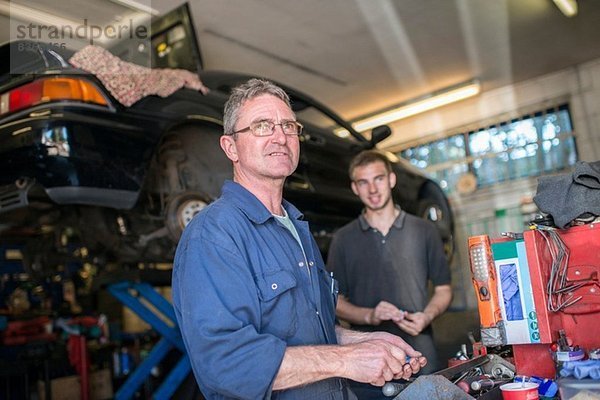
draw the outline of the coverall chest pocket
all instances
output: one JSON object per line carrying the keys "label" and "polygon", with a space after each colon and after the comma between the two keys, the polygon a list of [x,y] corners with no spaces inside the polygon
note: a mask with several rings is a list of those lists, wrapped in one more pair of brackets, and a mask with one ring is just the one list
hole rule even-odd
{"label": "coverall chest pocket", "polygon": [[278,270],[265,273],[258,277],[257,284],[259,291],[259,298],[261,302],[261,332],[265,333],[269,333],[283,339],[289,338],[296,333],[298,324],[297,295],[297,282],[295,277],[290,271],[282,270]]}

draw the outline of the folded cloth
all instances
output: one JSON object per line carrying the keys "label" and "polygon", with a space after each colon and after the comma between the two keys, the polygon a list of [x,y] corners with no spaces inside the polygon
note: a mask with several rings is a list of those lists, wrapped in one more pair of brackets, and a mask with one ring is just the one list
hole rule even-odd
{"label": "folded cloth", "polygon": [[577,379],[583,379],[589,377],[593,379],[600,379],[600,360],[586,360],[584,361],[572,361],[564,362],[559,374],[562,377],[574,376]]}
{"label": "folded cloth", "polygon": [[103,48],[98,46],[88,45],[74,54],[69,61],[71,65],[90,73],[97,77],[117,101],[126,106],[130,106],[144,97],[151,95],[166,97],[184,87],[199,91],[205,94],[210,90],[202,84],[197,74],[181,69],[153,69],[126,62],[115,56]]}
{"label": "folded cloth", "polygon": [[579,162],[577,166],[574,174],[573,175],[574,182],[585,186],[592,189],[600,189],[600,161],[592,163]]}
{"label": "folded cloth", "polygon": [[541,177],[538,180],[537,192],[533,200],[540,210],[552,216],[556,225],[561,228],[567,227],[569,223],[584,214],[600,215],[600,161],[590,163],[584,162],[578,162],[575,167],[573,173],[553,176]]}

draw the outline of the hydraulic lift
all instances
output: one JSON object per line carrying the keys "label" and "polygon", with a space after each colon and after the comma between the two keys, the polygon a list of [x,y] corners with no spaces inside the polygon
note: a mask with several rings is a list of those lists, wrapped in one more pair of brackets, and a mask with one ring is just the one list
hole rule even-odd
{"label": "hydraulic lift", "polygon": [[[148,379],[152,369],[161,362],[166,355],[173,349],[179,350],[183,354],[176,365],[163,381],[157,390],[153,393],[152,398],[158,400],[171,398],[173,394],[190,372],[191,368],[176,321],[172,304],[157,292],[150,284],[128,281],[122,281],[108,286],[108,291],[123,304],[129,308],[162,336],[147,356],[133,371],[114,396],[116,400],[126,400],[134,398],[135,393],[142,384]],[[157,314],[156,310],[171,322],[166,322]]]}

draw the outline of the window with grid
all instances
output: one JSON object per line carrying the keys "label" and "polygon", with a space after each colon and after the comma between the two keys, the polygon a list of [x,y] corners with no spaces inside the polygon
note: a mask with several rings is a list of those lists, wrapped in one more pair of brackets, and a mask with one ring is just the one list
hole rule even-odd
{"label": "window with grid", "polygon": [[568,105],[561,106],[499,123],[476,130],[452,135],[440,140],[432,141],[402,150],[396,154],[408,160],[415,166],[425,170],[428,175],[437,181],[444,190],[449,193],[453,192],[460,176],[470,171],[477,177],[478,188],[490,186],[502,182],[559,171],[575,164],[577,160],[574,132],[571,121]]}

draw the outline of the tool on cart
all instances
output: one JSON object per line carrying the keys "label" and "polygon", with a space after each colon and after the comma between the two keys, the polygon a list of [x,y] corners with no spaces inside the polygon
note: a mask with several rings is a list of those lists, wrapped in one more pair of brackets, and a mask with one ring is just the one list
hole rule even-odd
{"label": "tool on cart", "polygon": [[[436,372],[432,375],[440,376],[445,378],[450,382],[458,386],[464,391],[465,389],[463,381],[468,384],[466,392],[472,393],[490,390],[496,387],[500,384],[506,382],[514,377],[515,369],[513,365],[509,363],[501,357],[493,354],[489,354],[476,357],[445,369]],[[382,389],[383,394],[388,397],[392,397],[397,396],[410,386],[414,382],[414,378],[405,382],[389,382],[384,385]]]}
{"label": "tool on cart", "polygon": [[481,393],[487,392],[503,384],[511,381],[511,378],[497,379],[493,379],[487,375],[481,375],[465,379],[458,383],[457,386],[467,393],[475,396]]}
{"label": "tool on cart", "polygon": [[578,345],[572,346],[572,341],[569,339],[567,337],[564,330],[559,330],[559,337],[556,343],[553,343],[550,347],[552,357],[559,367],[561,363],[571,361],[576,361],[584,359],[586,354],[584,350],[579,347]]}
{"label": "tool on cart", "polygon": [[470,262],[472,273],[472,281],[476,292],[481,325],[481,333],[482,341],[487,345],[502,345],[505,335],[500,306],[498,297],[497,286],[498,281],[493,258],[491,252],[490,240],[488,236],[484,235],[474,236],[469,238],[468,243]]}
{"label": "tool on cart", "polygon": [[382,391],[384,396],[388,397],[392,397],[397,395],[403,390],[408,387],[409,384],[415,380],[412,378],[408,380],[406,380],[406,383],[388,382],[383,386]]}
{"label": "tool on cart", "polygon": [[471,381],[469,387],[472,392],[479,392],[483,390],[489,390],[500,383],[504,383],[508,381],[509,380],[493,380],[489,378],[485,377],[479,379]]}

